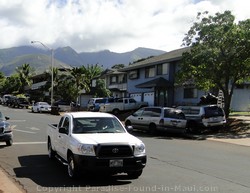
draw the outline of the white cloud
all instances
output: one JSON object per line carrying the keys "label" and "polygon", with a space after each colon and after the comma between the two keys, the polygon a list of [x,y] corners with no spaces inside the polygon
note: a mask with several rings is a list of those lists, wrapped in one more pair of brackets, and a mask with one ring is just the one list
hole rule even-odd
{"label": "white cloud", "polygon": [[250,17],[250,13],[248,10],[249,4],[248,0],[189,0],[159,0],[155,1],[147,0],[38,0],[34,1],[28,0],[0,0],[0,48],[6,48],[23,45],[30,45],[30,40],[37,40],[42,42],[52,48],[67,46],[71,47],[79,52],[84,51],[97,51],[107,49],[118,52],[128,51],[140,47],[146,47],[168,51],[180,47],[184,35],[192,24],[195,19],[197,12],[207,10],[212,14],[216,12],[222,12],[226,10],[231,10],[238,20],[244,20]]}

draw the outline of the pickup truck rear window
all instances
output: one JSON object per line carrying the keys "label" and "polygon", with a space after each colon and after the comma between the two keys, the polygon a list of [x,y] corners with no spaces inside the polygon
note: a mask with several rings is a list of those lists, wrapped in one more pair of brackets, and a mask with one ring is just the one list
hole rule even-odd
{"label": "pickup truck rear window", "polygon": [[114,118],[104,117],[96,117],[98,118],[92,117],[88,117],[86,118],[74,118],[73,123],[74,123],[73,132],[73,133],[77,134],[90,133],[124,133],[126,132],[123,127],[118,120]]}

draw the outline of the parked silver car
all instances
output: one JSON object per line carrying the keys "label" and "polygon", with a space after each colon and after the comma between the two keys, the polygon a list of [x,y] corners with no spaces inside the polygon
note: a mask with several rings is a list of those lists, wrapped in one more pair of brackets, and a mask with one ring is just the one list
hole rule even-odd
{"label": "parked silver car", "polygon": [[177,108],[182,110],[184,113],[188,122],[187,125],[190,131],[199,131],[203,130],[207,128],[214,130],[219,130],[219,129],[224,127],[226,123],[226,118],[224,110],[216,105],[204,105],[202,106],[178,106]]}
{"label": "parked silver car", "polygon": [[184,114],[181,110],[172,108],[164,107],[145,107],[138,110],[134,113],[125,119],[125,124],[126,126],[130,126],[130,125],[137,129],[142,130],[148,131],[151,133],[153,133],[158,130],[165,131],[185,131],[186,127],[187,121]]}
{"label": "parked silver car", "polygon": [[32,107],[32,112],[41,112],[39,113],[46,112],[51,112],[51,105],[50,105],[46,102],[36,102]]}

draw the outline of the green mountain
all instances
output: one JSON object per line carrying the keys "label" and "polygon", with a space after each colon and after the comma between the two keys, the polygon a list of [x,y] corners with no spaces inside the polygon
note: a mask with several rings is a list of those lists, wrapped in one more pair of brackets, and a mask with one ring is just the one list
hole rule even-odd
{"label": "green mountain", "polygon": [[[165,51],[146,48],[138,48],[132,51],[123,53],[119,53],[111,52],[107,50],[96,52],[86,52],[78,53],[70,47],[66,47],[62,48],[58,48],[54,50],[54,67],[63,68],[78,67],[83,65],[94,64],[98,64],[104,68],[104,69],[109,68],[116,64],[123,64],[127,65],[130,63],[140,59],[146,58],[150,56],[154,56],[159,55],[165,53]],[[10,76],[11,74],[15,72],[16,67],[20,66],[25,63],[29,64],[34,69],[36,74],[43,72],[51,68],[51,51],[49,50],[39,49],[35,47],[29,46],[22,46],[18,47],[4,49],[0,49],[0,69],[6,76]]]}

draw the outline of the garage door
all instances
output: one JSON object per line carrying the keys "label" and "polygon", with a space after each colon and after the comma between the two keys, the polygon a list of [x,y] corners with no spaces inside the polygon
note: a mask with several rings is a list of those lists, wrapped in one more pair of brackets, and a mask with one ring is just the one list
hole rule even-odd
{"label": "garage door", "polygon": [[141,102],[141,100],[142,96],[141,98],[142,94],[140,93],[133,93],[135,94],[130,94],[130,97],[135,99],[136,101]]}
{"label": "garage door", "polygon": [[154,106],[154,92],[150,92],[148,93],[144,93],[144,101],[147,102],[148,102],[149,106]]}

